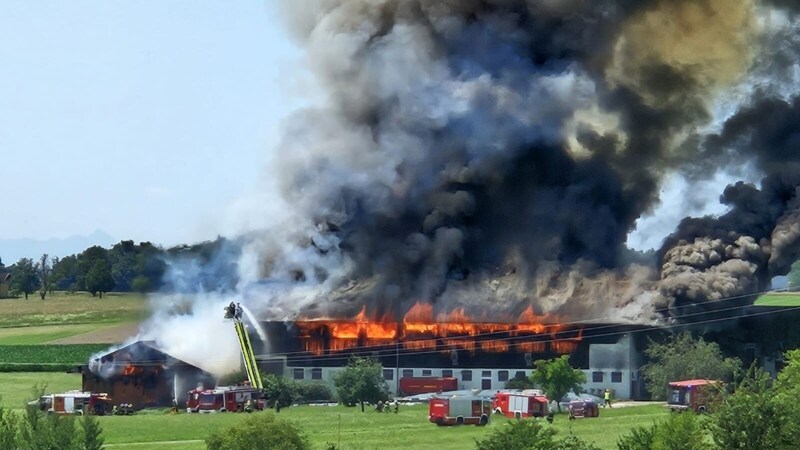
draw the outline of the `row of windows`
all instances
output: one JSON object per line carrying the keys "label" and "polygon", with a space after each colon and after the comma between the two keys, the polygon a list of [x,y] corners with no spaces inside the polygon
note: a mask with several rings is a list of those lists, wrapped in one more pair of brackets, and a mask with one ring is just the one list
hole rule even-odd
{"label": "row of windows", "polygon": [[[600,371],[593,371],[592,374],[592,382],[597,383],[604,383],[604,372]],[[622,372],[614,371],[616,372],[611,372],[611,383],[622,383]]]}
{"label": "row of windows", "polygon": [[[310,368],[310,379],[314,380],[318,380],[322,379],[322,368]],[[293,368],[293,378],[297,380],[301,380],[305,379],[305,368]],[[462,381],[472,381],[473,377],[473,370],[461,370],[459,375]],[[510,372],[506,370],[497,371],[497,381],[504,382],[509,380]],[[383,378],[390,381],[394,379],[394,369],[383,369]],[[447,377],[454,377],[454,371],[450,369],[443,369],[439,375],[437,372],[436,376]],[[415,377],[414,369],[402,369],[401,374],[402,377]],[[481,372],[481,379],[492,378],[492,371],[485,370]],[[434,376],[432,369],[423,369],[420,376]],[[527,376],[525,371],[516,371],[513,377],[523,377]]]}
{"label": "row of windows", "polygon": [[[322,380],[322,368],[310,368],[310,379],[315,380]],[[601,383],[605,382],[604,377],[605,373],[601,371],[594,371],[592,374],[592,382],[597,383]],[[473,377],[473,370],[461,370],[459,375],[462,381],[472,381]],[[299,380],[305,379],[305,369],[296,367],[293,371],[293,378]],[[510,372],[506,370],[497,371],[497,381],[502,382],[508,381]],[[611,383],[622,383],[622,372],[615,371],[611,373]],[[385,380],[394,380],[394,369],[384,369],[383,374]],[[402,377],[411,377],[415,376],[413,369],[402,369],[401,373]],[[453,377],[455,371],[448,369],[442,369],[440,377]],[[485,370],[481,372],[481,379],[492,378],[492,371]],[[430,369],[423,369],[420,376],[433,376],[433,371]],[[513,377],[526,377],[525,371],[516,371]]]}

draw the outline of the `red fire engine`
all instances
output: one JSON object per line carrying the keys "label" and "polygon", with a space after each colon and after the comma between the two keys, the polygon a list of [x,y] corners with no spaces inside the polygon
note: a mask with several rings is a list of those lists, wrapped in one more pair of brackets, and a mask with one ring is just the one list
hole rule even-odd
{"label": "red fire engine", "polygon": [[474,424],[482,426],[488,424],[492,405],[490,400],[483,397],[471,396],[452,396],[448,397],[432,397],[429,406],[429,421],[440,426],[449,425]]}
{"label": "red fire engine", "polygon": [[211,412],[242,411],[249,407],[255,410],[263,410],[265,406],[262,391],[248,386],[232,386],[228,387],[218,387],[215,389],[189,391],[187,403],[187,412],[198,412],[207,413]]}
{"label": "red fire engine", "polygon": [[493,410],[502,414],[509,418],[542,417],[548,414],[549,410],[549,402],[546,396],[540,393],[498,392],[494,398],[493,405]]}
{"label": "red fire engine", "polygon": [[111,409],[111,399],[104,393],[94,393],[79,391],[69,391],[64,393],[43,395],[40,399],[32,401],[28,403],[29,407],[36,408],[49,413],[62,414],[76,414],[81,415],[85,414],[100,415],[104,415],[110,413]]}
{"label": "red fire engine", "polygon": [[698,413],[703,413],[712,410],[714,406],[720,399],[723,382],[704,379],[695,379],[680,381],[670,382],[668,390],[668,407],[673,410],[681,411],[690,409]]}
{"label": "red fire engine", "polygon": [[401,393],[406,396],[427,393],[433,393],[456,390],[458,389],[458,382],[456,378],[452,377],[402,377],[399,383]]}

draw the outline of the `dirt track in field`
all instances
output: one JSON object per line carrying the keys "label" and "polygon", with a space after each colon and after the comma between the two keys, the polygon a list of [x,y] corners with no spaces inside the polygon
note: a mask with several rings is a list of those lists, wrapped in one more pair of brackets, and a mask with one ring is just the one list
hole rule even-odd
{"label": "dirt track in field", "polygon": [[112,344],[121,343],[134,336],[138,333],[139,327],[139,323],[128,323],[109,327],[57,340],[49,342],[53,344],[81,344],[104,343]]}

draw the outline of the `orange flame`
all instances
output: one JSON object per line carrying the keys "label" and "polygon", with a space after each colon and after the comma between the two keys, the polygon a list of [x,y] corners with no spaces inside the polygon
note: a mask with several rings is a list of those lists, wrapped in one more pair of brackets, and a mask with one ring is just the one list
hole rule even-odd
{"label": "orange flame", "polygon": [[[512,348],[516,351],[536,353],[544,353],[548,347],[545,342],[529,341],[524,336],[548,334],[557,339],[559,333],[564,327],[547,314],[542,315],[536,314],[531,306],[524,310],[515,321],[503,322],[474,321],[462,307],[436,315],[432,303],[417,301],[405,314],[400,324],[388,317],[380,318],[370,317],[365,306],[350,320],[329,319],[302,320],[295,323],[300,330],[300,341],[303,349],[314,354],[321,354],[326,350],[337,351],[368,346],[383,346],[399,341],[404,349],[415,350],[437,349],[444,352],[455,349],[474,351],[477,347],[483,351],[504,352]],[[581,338],[581,331],[576,335],[554,341],[549,346],[550,350],[559,353],[573,352]]]}

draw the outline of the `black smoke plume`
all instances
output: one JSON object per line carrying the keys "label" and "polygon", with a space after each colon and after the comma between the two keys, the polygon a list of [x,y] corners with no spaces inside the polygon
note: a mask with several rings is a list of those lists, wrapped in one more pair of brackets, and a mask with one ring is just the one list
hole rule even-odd
{"label": "black smoke plume", "polygon": [[[293,33],[307,49],[308,63],[326,96],[325,106],[299,112],[289,121],[275,165],[277,179],[292,218],[252,241],[248,250],[257,254],[262,282],[251,296],[273,315],[352,315],[366,305],[373,314],[401,316],[417,300],[433,302],[438,313],[462,307],[478,317],[511,317],[528,306],[572,320],[647,322],[661,320],[656,308],[711,301],[767,289],[770,277],[787,271],[800,246],[797,188],[800,184],[796,102],[777,95],[796,88],[789,57],[800,45],[786,2],[761,3],[737,0],[568,0],[336,1],[295,2],[286,6]],[[637,220],[658,205],[664,175],[678,172],[693,180],[748,164],[765,179],[759,188],[743,182],[728,187],[720,198],[731,209],[723,216],[684,220],[652,260],[637,255],[624,245]],[[795,39],[776,49],[761,51],[788,34]],[[765,17],[781,17],[780,23],[765,23]]]}

